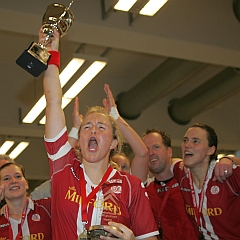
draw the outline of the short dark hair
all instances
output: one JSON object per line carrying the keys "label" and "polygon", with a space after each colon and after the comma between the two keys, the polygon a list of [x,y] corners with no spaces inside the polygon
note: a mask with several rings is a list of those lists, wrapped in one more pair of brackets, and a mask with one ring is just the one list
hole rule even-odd
{"label": "short dark hair", "polygon": [[143,138],[147,136],[148,134],[153,133],[159,133],[157,134],[161,135],[163,141],[162,141],[166,148],[167,147],[171,147],[171,137],[165,132],[157,129],[151,128],[153,129],[147,129],[143,135]]}
{"label": "short dark hair", "polygon": [[200,123],[195,123],[191,125],[190,128],[197,127],[202,129],[206,131],[207,132],[208,146],[210,147],[215,146],[216,148],[215,152],[210,156],[210,160],[216,160],[217,158],[217,152],[218,138],[216,133],[214,129],[206,124]]}

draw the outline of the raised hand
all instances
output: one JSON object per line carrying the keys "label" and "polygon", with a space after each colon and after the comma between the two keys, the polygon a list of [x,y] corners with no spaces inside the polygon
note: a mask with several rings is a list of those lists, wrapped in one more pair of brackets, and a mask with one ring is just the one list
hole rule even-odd
{"label": "raised hand", "polygon": [[78,97],[75,97],[74,102],[74,108],[72,113],[73,127],[77,128],[79,130],[80,127],[83,119],[83,115],[79,113],[79,102]]}
{"label": "raised hand", "polygon": [[116,107],[116,104],[111,90],[109,85],[107,84],[104,85],[104,90],[107,96],[107,98],[104,98],[103,101],[103,105],[105,109],[109,114],[111,110],[111,107]]}
{"label": "raised hand", "polygon": [[[51,39],[45,47],[49,50],[53,50],[58,51],[59,47],[59,40],[60,36],[57,30],[55,28],[53,32],[53,37],[51,37]],[[43,29],[41,28],[39,31],[39,38],[38,42],[41,44],[44,44],[45,40],[47,35],[43,33]]]}

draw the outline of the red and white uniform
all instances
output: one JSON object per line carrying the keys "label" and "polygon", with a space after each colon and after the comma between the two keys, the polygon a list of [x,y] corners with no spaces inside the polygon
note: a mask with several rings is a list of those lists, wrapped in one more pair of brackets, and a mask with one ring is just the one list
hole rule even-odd
{"label": "red and white uniform", "polygon": [[[102,184],[100,189],[94,197],[90,201],[88,207],[88,223],[85,228],[94,225],[107,225],[110,220],[124,224],[133,231],[134,235],[139,239],[156,235],[158,234],[157,227],[151,209],[145,188],[139,179],[128,174],[121,173],[113,168],[106,182]],[[77,239],[83,230],[81,211],[81,201],[82,199],[80,195],[81,189],[79,178],[80,172],[80,168],[84,168],[76,157],[74,151],[68,142],[68,135],[65,127],[55,139],[45,139],[45,144],[49,159],[50,164],[52,191],[52,200],[54,204],[52,206],[52,219],[53,239],[58,240]],[[86,183],[86,196],[96,187],[87,176],[84,170],[84,175]]]}
{"label": "red and white uniform", "polygon": [[[201,223],[201,229],[203,233],[206,240],[211,239],[217,239],[221,240],[225,239],[230,240],[235,240],[240,239],[240,173],[240,166],[234,166],[233,172],[232,176],[222,183],[217,181],[213,182],[212,179],[214,177],[214,173],[215,161],[212,161],[209,168],[206,178],[206,181],[204,187],[203,202],[202,211],[202,215],[200,219]],[[180,184],[180,188],[184,199],[185,207],[190,218],[192,222],[195,226],[195,230],[198,235],[197,221],[195,215],[195,214],[189,181],[189,169],[187,173],[179,166],[180,162],[176,162],[173,168],[174,175],[177,180]],[[199,198],[201,191],[194,184],[194,188],[197,204],[199,204]]]}
{"label": "red and white uniform", "polygon": [[[9,240],[9,232],[10,234],[12,229],[13,234],[13,239],[15,239],[20,230],[20,239],[24,239],[47,240],[52,240],[51,217],[50,213],[51,207],[51,199],[45,199],[33,201],[30,199],[28,199],[28,205],[26,213],[26,217],[21,228],[21,219],[18,221],[11,218],[12,217],[7,218],[6,211],[6,205],[1,209],[0,222],[0,239]],[[11,230],[9,227],[9,220],[11,224]]]}
{"label": "red and white uniform", "polygon": [[[174,177],[170,181],[165,183],[163,182],[153,180],[147,187],[147,190],[150,201],[150,204],[157,224],[161,223],[162,233],[162,240],[193,240],[198,238],[193,229],[192,223],[190,221],[187,215],[184,206],[184,202],[180,190],[179,185]],[[167,198],[166,203],[161,214],[160,210],[165,196],[168,191],[170,192]]]}

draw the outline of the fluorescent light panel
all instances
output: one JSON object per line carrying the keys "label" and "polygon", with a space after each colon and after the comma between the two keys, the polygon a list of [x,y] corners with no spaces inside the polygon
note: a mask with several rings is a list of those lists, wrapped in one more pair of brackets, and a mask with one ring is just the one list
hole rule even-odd
{"label": "fluorescent light panel", "polygon": [[169,0],[150,0],[140,11],[139,13],[143,15],[151,16],[155,15],[158,10],[159,12],[159,9]]}
{"label": "fluorescent light panel", "polygon": [[115,6],[114,5],[114,9],[124,11],[129,11],[131,7],[135,4],[137,0],[119,0]]}
{"label": "fluorescent light panel", "polygon": [[13,146],[14,142],[15,141],[5,141],[1,147],[0,148],[0,154],[6,154],[9,149]]}
{"label": "fluorescent light panel", "polygon": [[[22,153],[30,143],[28,142],[20,142],[13,150],[9,155],[10,157],[14,159]],[[0,148],[0,154],[6,154],[9,150],[14,144],[16,142],[12,141],[6,140]]]}
{"label": "fluorescent light panel", "polygon": [[[168,0],[149,0],[139,12],[139,14],[148,16],[152,16],[156,14],[159,10]],[[131,13],[131,9],[137,1],[138,0],[119,0],[115,6],[114,7],[115,10],[126,11],[130,11]]]}
{"label": "fluorescent light panel", "polygon": [[71,99],[75,98],[78,94],[94,77],[105,67],[107,63],[103,61],[94,61],[90,66],[79,78],[71,87],[63,96],[63,98]]}
{"label": "fluorescent light panel", "polygon": [[[85,59],[79,58],[73,58],[69,63],[64,69],[59,76],[60,80],[61,87],[63,87],[71,78],[83,64],[85,61]],[[32,123],[40,114],[45,108],[46,106],[46,102],[44,94],[29,112],[22,121],[24,123]]]}
{"label": "fluorescent light panel", "polygon": [[[69,89],[63,96],[62,101],[62,109],[63,109],[75,98],[90,81],[106,66],[107,62],[105,61],[94,61],[88,68],[78,79]],[[45,124],[46,119],[45,115],[40,121],[39,123],[41,124]]]}
{"label": "fluorescent light panel", "polygon": [[23,142],[19,143],[15,149],[9,154],[10,157],[14,159],[18,157],[16,156],[18,156],[27,148],[30,143],[28,142]]}

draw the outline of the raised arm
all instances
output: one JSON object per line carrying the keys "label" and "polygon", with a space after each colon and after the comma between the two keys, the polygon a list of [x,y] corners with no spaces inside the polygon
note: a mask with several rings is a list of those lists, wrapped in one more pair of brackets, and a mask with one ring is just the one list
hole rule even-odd
{"label": "raised arm", "polygon": [[[61,106],[62,102],[62,91],[60,83],[59,74],[59,68],[54,64],[50,64],[44,74],[43,84],[46,101],[46,113],[45,136],[47,138],[53,138],[64,128],[65,124],[65,118],[64,113]],[[58,51],[59,43],[59,33],[54,29],[54,36],[51,38],[51,42],[47,46],[48,50],[54,51]],[[40,29],[39,34],[39,43],[43,43],[45,35],[42,33],[42,29]]]}
{"label": "raised arm", "polygon": [[110,114],[114,115],[115,118],[118,123],[119,127],[122,132],[124,136],[124,137],[131,147],[132,150],[134,154],[134,156],[133,160],[131,164],[131,168],[132,174],[136,176],[142,180],[144,183],[147,179],[148,173],[148,151],[145,145],[138,134],[135,131],[118,113],[116,108],[116,104],[109,86],[110,85],[106,84],[104,86],[104,90],[107,96],[107,98],[103,99],[103,104],[105,108]]}
{"label": "raised arm", "polygon": [[78,97],[75,97],[74,104],[74,108],[72,114],[73,126],[68,136],[68,140],[72,147],[75,148],[78,141],[78,134],[82,121],[83,117],[82,114],[79,113],[79,102]]}

